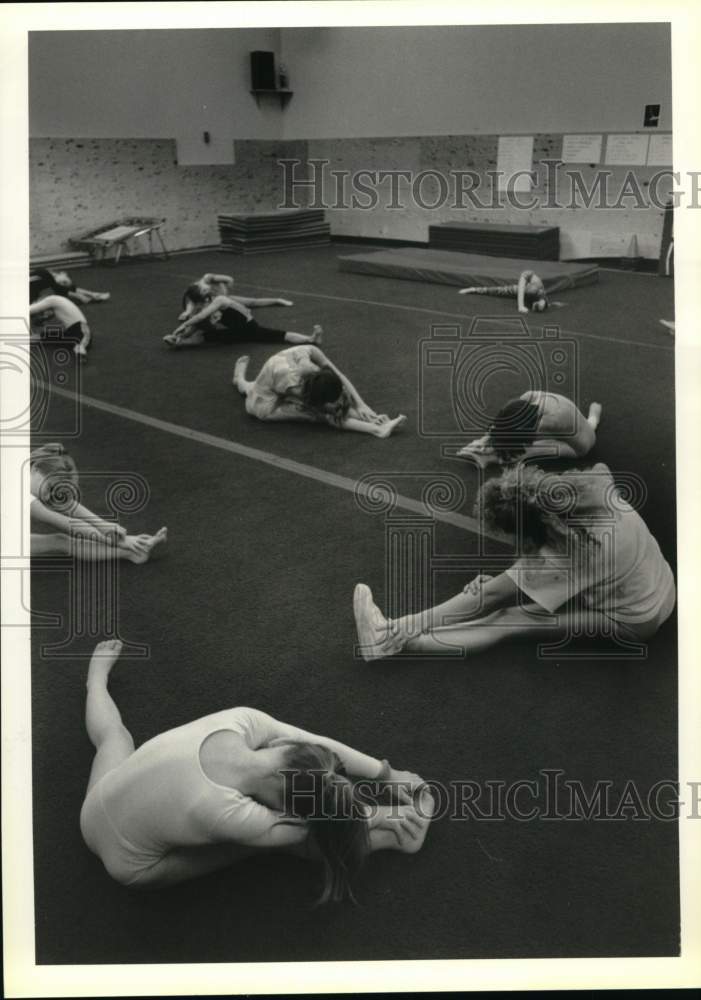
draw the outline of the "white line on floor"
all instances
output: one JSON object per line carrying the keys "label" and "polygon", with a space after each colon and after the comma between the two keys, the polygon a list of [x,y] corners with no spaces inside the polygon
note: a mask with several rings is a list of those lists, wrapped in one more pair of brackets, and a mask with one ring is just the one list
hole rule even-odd
{"label": "white line on floor", "polygon": [[[41,385],[52,394],[77,401],[83,405],[174,435],[267,464],[276,468],[338,488],[354,494],[359,492],[368,497],[371,487],[358,485],[356,480],[268,452],[145,414],[39,381],[37,385]],[[486,531],[480,531],[478,519],[450,511],[430,510],[420,501],[398,494],[396,498],[396,506],[413,513],[429,516],[436,520],[475,534],[481,534],[503,543],[505,539]],[[391,482],[392,472],[379,471],[378,476]]]}
{"label": "white line on floor", "polygon": [[[263,285],[242,280],[236,284],[242,288],[247,288],[334,301],[351,303],[421,313],[433,316],[444,316],[460,319],[464,322],[474,320],[475,316],[468,314],[408,305],[349,297],[310,292],[276,286]],[[566,330],[562,330],[562,335],[566,336],[584,338],[611,343],[616,343],[626,346],[635,346],[660,350],[674,354],[674,348],[665,343],[652,343],[594,334]],[[168,272],[174,277],[181,277],[191,280],[193,276],[180,273]],[[503,316],[504,319],[513,319],[518,317]],[[490,320],[503,318],[491,316]]]}

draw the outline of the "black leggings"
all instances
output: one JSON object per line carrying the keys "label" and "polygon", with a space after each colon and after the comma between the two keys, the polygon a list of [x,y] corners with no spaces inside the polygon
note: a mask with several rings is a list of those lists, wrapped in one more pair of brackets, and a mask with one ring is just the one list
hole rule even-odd
{"label": "black leggings", "polygon": [[228,309],[222,315],[221,325],[225,327],[223,328],[207,324],[200,327],[206,342],[228,343],[255,342],[270,343],[285,343],[286,331],[261,326],[255,319],[246,320],[244,316],[236,310]]}

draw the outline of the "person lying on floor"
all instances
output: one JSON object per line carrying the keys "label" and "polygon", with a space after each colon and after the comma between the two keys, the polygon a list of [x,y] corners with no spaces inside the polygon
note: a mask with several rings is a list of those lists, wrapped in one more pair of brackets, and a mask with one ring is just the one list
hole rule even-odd
{"label": "person lying on floor", "polygon": [[[88,667],[85,723],[95,754],[80,818],[81,832],[88,848],[99,857],[111,878],[131,889],[162,888],[228,867],[265,851],[289,852],[317,864],[322,885],[318,903],[353,899],[353,884],[367,855],[385,849],[415,854],[423,845],[436,805],[424,780],[331,739],[285,724],[254,708],[240,707],[219,711],[156,736],[137,748],[107,687],[110,674],[123,645],[115,640],[99,643]],[[395,801],[384,806],[371,801],[375,787],[390,791]]]}
{"label": "person lying on floor", "polygon": [[391,419],[385,414],[378,414],[368,406],[350,381],[326,356],[316,345],[305,345],[284,350],[274,355],[265,362],[254,382],[246,379],[249,356],[238,358],[233,375],[233,385],[245,398],[246,412],[263,421],[295,421],[324,422],[338,429],[370,434],[380,438],[386,438],[407,419],[403,414]]}
{"label": "person lying on floor", "polygon": [[482,467],[492,464],[508,465],[534,457],[577,458],[585,456],[596,444],[596,433],[602,414],[602,406],[595,402],[591,404],[586,419],[571,400],[559,394],[530,389],[517,399],[510,400],[497,414],[486,435],[470,443],[457,452],[457,456],[470,458]]}
{"label": "person lying on floor", "polygon": [[44,340],[46,331],[52,327],[52,320],[64,328],[60,338],[62,342],[73,343],[73,351],[81,361],[85,360],[92,341],[92,334],[86,318],[78,306],[69,299],[61,295],[49,295],[31,304],[29,308],[30,320],[34,318],[34,327],[40,327],[40,331],[32,335],[31,340]]}
{"label": "person lying on floor", "polygon": [[66,271],[55,271],[44,268],[32,268],[30,272],[29,288],[30,294],[30,303],[48,294],[62,295],[82,304],[106,301],[111,297],[109,292],[94,292],[81,287],[77,287]]}
{"label": "person lying on floor", "polygon": [[200,311],[217,296],[221,296],[234,299],[241,304],[248,307],[281,306],[289,307],[293,305],[292,301],[283,298],[271,297],[257,298],[235,295],[233,291],[235,280],[232,276],[208,273],[187,287],[183,295],[182,302],[182,311],[178,318],[181,322],[187,320]]}
{"label": "person lying on floor", "polygon": [[563,303],[549,301],[542,279],[534,271],[524,270],[521,274],[516,284],[472,287],[464,288],[458,292],[462,295],[471,294],[480,295],[505,296],[517,299],[517,306],[519,313],[526,314],[530,311],[543,312],[550,306],[561,306]]}
{"label": "person lying on floor", "polygon": [[555,640],[573,636],[601,636],[639,643],[650,639],[672,612],[676,600],[673,573],[642,518],[617,489],[608,468],[600,463],[588,471],[553,475],[531,466],[516,466],[481,487],[475,513],[484,529],[516,536],[522,554],[510,569],[494,577],[480,574],[457,595],[436,607],[388,621],[374,604],[370,587],[358,583],[354,595],[354,610],[361,654],[366,661],[390,656],[406,650],[414,654],[460,653],[470,657],[500,643],[522,638]]}
{"label": "person lying on floor", "polygon": [[210,342],[229,343],[256,342],[301,344],[306,343],[320,343],[322,338],[322,326],[314,326],[311,334],[307,334],[270,328],[261,325],[254,319],[249,307],[279,304],[292,305],[285,300],[257,299],[246,299],[224,295],[217,295],[207,302],[200,311],[193,314],[163,339],[169,346],[177,348],[198,347]]}
{"label": "person lying on floor", "polygon": [[154,548],[167,540],[167,530],[163,527],[154,535],[127,535],[126,530],[116,522],[108,521],[94,514],[79,502],[79,477],[75,462],[64,450],[62,444],[47,444],[30,452],[30,493],[28,506],[31,524],[43,524],[53,529],[51,533],[31,532],[31,556],[70,555],[91,561],[103,561],[109,559],[125,559],[137,564],[145,563],[150,557]]}

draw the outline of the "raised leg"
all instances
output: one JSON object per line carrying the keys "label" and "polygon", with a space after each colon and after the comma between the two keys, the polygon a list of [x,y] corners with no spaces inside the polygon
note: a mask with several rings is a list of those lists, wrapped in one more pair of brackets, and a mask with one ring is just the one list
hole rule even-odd
{"label": "raised leg", "polygon": [[89,778],[88,792],[97,781],[124,761],[134,752],[134,744],[130,733],[123,724],[120,713],[108,690],[108,680],[110,672],[121,652],[122,644],[118,639],[97,644],[88,668],[85,723],[88,735],[96,751]]}
{"label": "raised leg", "polygon": [[254,384],[252,381],[246,381],[246,374],[250,360],[250,356],[242,356],[237,361],[234,368],[232,379],[232,383],[242,395],[247,396]]}
{"label": "raised leg", "polygon": [[598,427],[602,414],[602,405],[594,401],[590,406],[587,418],[587,422],[595,432]]}

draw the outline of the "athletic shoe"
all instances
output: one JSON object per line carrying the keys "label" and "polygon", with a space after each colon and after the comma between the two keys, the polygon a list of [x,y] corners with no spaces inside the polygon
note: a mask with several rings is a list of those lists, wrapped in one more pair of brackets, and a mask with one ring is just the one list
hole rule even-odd
{"label": "athletic shoe", "polygon": [[354,596],[354,612],[361,655],[366,662],[391,656],[400,651],[404,644],[403,638],[398,633],[392,634],[390,624],[373,602],[371,589],[364,584],[358,584],[355,589]]}

